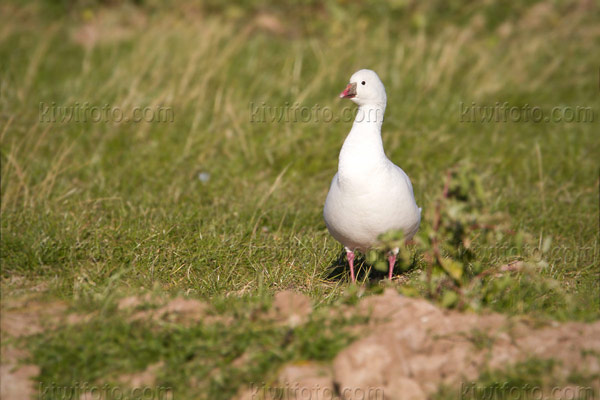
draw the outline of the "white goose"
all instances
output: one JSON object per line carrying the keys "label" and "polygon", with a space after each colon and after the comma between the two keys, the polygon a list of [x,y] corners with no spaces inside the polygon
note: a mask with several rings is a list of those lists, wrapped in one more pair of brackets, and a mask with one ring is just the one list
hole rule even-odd
{"label": "white goose", "polygon": [[[340,94],[340,98],[349,98],[359,106],[357,114],[351,130],[344,142],[339,157],[338,172],[333,178],[324,208],[324,217],[326,225],[331,235],[345,247],[350,268],[352,281],[355,282],[354,265],[354,251],[358,250],[363,252],[377,244],[379,235],[392,230],[401,230],[407,240],[411,239],[418,230],[422,211],[416,204],[411,181],[404,171],[389,160],[385,155],[381,136],[381,128],[387,100],[384,86],[375,71],[364,69],[353,74],[345,90]],[[391,279],[398,249],[394,249],[389,256],[389,279]]]}

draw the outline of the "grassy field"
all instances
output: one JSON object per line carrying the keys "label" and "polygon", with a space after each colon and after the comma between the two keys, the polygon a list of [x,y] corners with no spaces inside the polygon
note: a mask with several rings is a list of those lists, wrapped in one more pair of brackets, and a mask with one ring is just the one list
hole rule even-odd
{"label": "grassy field", "polygon": [[[72,311],[94,315],[89,323],[33,336],[26,341],[43,382],[112,381],[115,374],[136,371],[161,360],[169,366],[159,380],[176,388],[177,398],[230,398],[242,383],[267,378],[287,360],[331,359],[353,336],[322,328],[329,308],[355,301],[363,293],[348,283],[348,270],[332,275],[342,248],[327,232],[321,211],[336,166],[338,151],[352,123],[343,114],[351,105],[336,98],[353,72],[361,67],[376,70],[386,86],[389,101],[382,135],[387,155],[411,176],[418,204],[430,213],[444,185],[445,170],[466,161],[479,176],[487,194],[489,212],[501,212],[514,231],[528,232],[533,244],[516,255],[501,251],[481,256],[492,267],[545,250],[537,275],[553,282],[564,295],[558,299],[549,292],[531,296],[516,289],[507,297],[482,309],[565,320],[598,320],[600,307],[598,227],[600,128],[600,8],[593,2],[542,1],[528,4],[390,1],[361,8],[357,1],[297,1],[286,7],[270,1],[222,3],[96,2],[9,2],[0,6],[1,263],[3,303],[35,289],[42,302],[64,301]],[[233,327],[130,325],[115,309],[120,297],[146,293],[169,296],[183,295],[202,300],[237,319]],[[286,329],[249,319],[254,309],[269,309],[272,294],[286,288],[308,293],[318,314],[289,341]],[[411,287],[421,296],[419,267],[392,284],[361,276],[367,294],[380,292],[382,286]],[[252,366],[242,370],[226,366],[250,347],[257,352]],[[286,108],[301,118],[273,122],[270,112]],[[526,107],[543,113],[542,121],[532,122]],[[142,121],[127,121],[137,110],[148,109]],[[317,105],[323,110],[304,118]],[[479,113],[496,112],[491,120]],[[204,360],[192,356],[205,350]]]}

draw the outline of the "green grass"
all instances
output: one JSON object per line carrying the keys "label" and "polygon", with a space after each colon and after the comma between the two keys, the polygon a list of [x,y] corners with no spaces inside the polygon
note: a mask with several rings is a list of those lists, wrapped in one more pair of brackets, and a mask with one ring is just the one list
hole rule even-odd
{"label": "green grass", "polygon": [[242,301],[227,301],[227,310],[219,315],[231,317],[228,321],[206,322],[184,326],[166,321],[155,322],[141,321],[129,322],[126,313],[117,313],[114,306],[84,325],[76,325],[36,337],[29,343],[35,354],[33,361],[42,367],[40,380],[48,399],[55,398],[58,388],[73,388],[73,382],[86,382],[90,385],[120,387],[119,378],[123,373],[144,371],[148,365],[165,362],[157,371],[155,385],[149,386],[156,390],[172,388],[174,398],[230,398],[244,385],[258,386],[268,384],[276,378],[277,369],[287,362],[301,362],[305,360],[327,361],[331,359],[356,336],[344,328],[366,321],[364,315],[350,318],[333,317],[327,312],[316,312],[304,323],[296,327],[291,327],[267,316],[264,311],[270,307],[268,299],[247,298]]}
{"label": "green grass", "polygon": [[[598,163],[600,159],[598,81],[599,10],[561,1],[509,7],[502,2],[483,6],[473,2],[391,2],[363,8],[356,2],[294,2],[287,7],[270,2],[240,1],[225,7],[213,1],[202,7],[186,2],[173,9],[152,1],[139,3],[69,2],[11,2],[2,6],[0,36],[1,256],[3,299],[19,288],[14,278],[25,278],[26,286],[45,283],[50,296],[65,300],[76,309],[95,310],[117,294],[151,290],[180,293],[216,302],[228,295],[263,296],[289,287],[309,294],[318,309],[349,297],[347,275],[330,276],[341,247],[328,234],[322,218],[322,207],[349,122],[251,123],[251,104],[328,106],[337,117],[348,104],[336,98],[352,73],[359,68],[376,69],[386,86],[389,101],[382,136],[387,154],[411,176],[418,204],[428,213],[442,189],[445,169],[467,159],[474,165],[491,197],[490,210],[506,213],[514,230],[529,232],[540,246],[551,237],[540,274],[554,279],[571,300],[531,289],[535,280],[498,298],[492,308],[510,314],[534,313],[559,319],[596,320],[599,312]],[[70,328],[42,338],[34,357],[43,365],[44,380],[59,376],[90,379],[101,376],[119,359],[124,371],[167,356],[174,363],[192,349],[196,340],[226,340],[217,328],[168,329],[152,334],[143,325],[137,332],[115,317],[76,332]],[[40,123],[40,103],[71,107],[74,103],[123,108],[168,106],[173,112],[173,122],[112,123]],[[484,105],[507,102],[512,106],[538,106],[548,114],[553,107],[592,107],[594,122],[461,122],[460,103]],[[67,364],[48,367],[67,343],[94,344],[88,351],[98,356],[122,339],[134,349],[146,342],[157,344],[134,366],[134,350],[120,350],[80,373],[63,375]],[[237,341],[279,340],[282,332],[275,330],[244,339],[229,333],[225,338]],[[501,251],[486,255],[491,267],[515,258]],[[273,28],[261,28],[260,16],[266,14],[278,21]],[[164,346],[165,339],[187,342],[190,348]],[[277,362],[304,354],[296,347]],[[84,363],[81,355],[69,353],[69,363]],[[184,382],[184,375],[165,376],[168,382]],[[228,357],[217,355],[209,359],[216,365]],[[408,288],[421,278],[412,272]],[[210,173],[208,182],[199,180],[199,173]]]}

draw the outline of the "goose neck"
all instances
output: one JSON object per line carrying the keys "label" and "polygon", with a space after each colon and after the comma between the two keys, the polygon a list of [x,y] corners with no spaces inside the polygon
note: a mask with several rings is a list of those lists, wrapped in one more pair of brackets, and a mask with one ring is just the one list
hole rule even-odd
{"label": "goose neck", "polygon": [[358,108],[354,123],[354,125],[365,126],[369,126],[376,127],[380,129],[382,125],[384,117],[385,109],[385,104],[368,104],[366,105],[362,105]]}

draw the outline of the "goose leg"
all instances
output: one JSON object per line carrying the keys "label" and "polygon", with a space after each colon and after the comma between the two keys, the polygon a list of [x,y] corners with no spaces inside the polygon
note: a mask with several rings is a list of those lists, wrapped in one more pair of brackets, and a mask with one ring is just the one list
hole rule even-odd
{"label": "goose leg", "polygon": [[355,282],[354,265],[354,256],[355,258],[354,252],[348,249],[346,249],[347,255],[347,259],[350,267],[351,277],[353,283]]}
{"label": "goose leg", "polygon": [[388,277],[391,281],[392,279],[393,271],[396,260],[397,255],[399,251],[399,249],[395,249],[389,254],[388,258],[389,266],[389,273]]}

